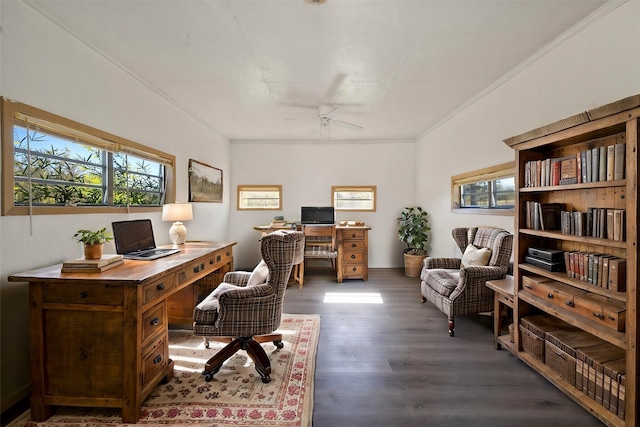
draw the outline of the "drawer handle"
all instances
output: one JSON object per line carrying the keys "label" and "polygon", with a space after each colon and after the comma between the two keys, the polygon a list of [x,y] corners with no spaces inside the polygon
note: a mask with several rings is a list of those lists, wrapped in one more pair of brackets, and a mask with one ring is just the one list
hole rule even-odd
{"label": "drawer handle", "polygon": [[217,262],[221,261],[221,255],[217,255],[216,260]]}
{"label": "drawer handle", "polygon": [[600,319],[602,319],[604,316],[602,314],[598,313],[593,313],[594,316]]}
{"label": "drawer handle", "polygon": [[202,262],[200,266],[201,270],[204,270],[205,268],[205,264],[203,263]]}
{"label": "drawer handle", "polygon": [[572,301],[566,301],[568,302],[564,303],[570,307],[573,307],[574,306],[574,302]]}
{"label": "drawer handle", "polygon": [[164,284],[160,284],[158,285],[157,286],[157,290],[159,291],[163,291],[165,289]]}
{"label": "drawer handle", "polygon": [[81,293],[80,291],[79,298],[83,299],[87,297],[87,296],[86,292],[82,291]]}
{"label": "drawer handle", "polygon": [[150,323],[152,326],[156,326],[160,323],[160,319],[157,317],[153,318]]}
{"label": "drawer handle", "polygon": [[230,253],[228,250],[226,253],[226,256],[229,256],[230,254]]}
{"label": "drawer handle", "polygon": [[554,297],[552,293],[550,293],[546,296],[550,299],[554,299],[552,298]]}
{"label": "drawer handle", "polygon": [[198,273],[200,271],[200,267],[199,266],[195,266],[197,267],[194,267],[193,271],[194,273]]}
{"label": "drawer handle", "polygon": [[352,267],[352,271],[356,272],[357,271],[357,267]]}
{"label": "drawer handle", "polygon": [[356,259],[356,255],[352,254],[351,257],[351,259]]}
{"label": "drawer handle", "polygon": [[351,245],[352,249],[353,248],[357,247],[357,244],[353,243]]}
{"label": "drawer handle", "polygon": [[156,364],[161,363],[162,361],[162,356],[160,355],[158,355],[154,358],[153,363]]}
{"label": "drawer handle", "polygon": [[533,287],[529,285],[524,285],[525,288],[529,289],[533,289]]}
{"label": "drawer handle", "polygon": [[212,265],[216,262],[212,259],[210,259],[209,262],[210,265]]}
{"label": "drawer handle", "polygon": [[354,232],[352,235],[352,238],[355,238],[356,236],[356,235]]}

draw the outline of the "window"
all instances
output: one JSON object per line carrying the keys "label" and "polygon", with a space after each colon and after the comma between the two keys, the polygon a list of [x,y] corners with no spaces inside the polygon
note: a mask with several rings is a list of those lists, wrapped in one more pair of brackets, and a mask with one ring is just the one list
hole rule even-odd
{"label": "window", "polygon": [[237,190],[237,210],[282,210],[282,185],[238,185]]}
{"label": "window", "polygon": [[47,214],[88,212],[114,212],[114,208],[120,208],[123,212],[132,208],[143,210],[156,210],[166,201],[173,201],[173,181],[169,192],[166,184],[173,175],[174,157],[29,106],[3,99],[2,104],[3,131],[2,136],[3,162],[3,214]]}
{"label": "window", "polygon": [[332,198],[334,209],[342,211],[376,211],[376,186],[332,186]]}
{"label": "window", "polygon": [[507,163],[452,177],[452,211],[459,212],[500,214],[513,214],[515,202],[515,175],[514,162]]}

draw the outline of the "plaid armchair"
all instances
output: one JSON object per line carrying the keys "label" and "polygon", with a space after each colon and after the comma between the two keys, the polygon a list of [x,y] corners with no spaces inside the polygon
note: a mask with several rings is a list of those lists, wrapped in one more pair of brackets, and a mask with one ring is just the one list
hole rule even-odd
{"label": "plaid armchair", "polygon": [[265,384],[270,381],[271,368],[269,358],[259,342],[272,341],[279,348],[283,347],[281,334],[272,334],[280,326],[284,295],[294,262],[302,260],[304,247],[304,234],[296,231],[277,231],[261,237],[261,250],[262,260],[252,272],[230,272],[225,275],[224,281],[194,308],[194,334],[223,341],[231,342],[207,361],[203,373],[206,381],[210,381],[227,359],[241,349],[246,350]]}
{"label": "plaid armchair", "polygon": [[[513,235],[505,230],[491,227],[455,228],[452,232],[453,238],[463,254],[463,258],[437,258],[429,257],[425,258],[420,276],[421,280],[421,291],[423,303],[429,301],[436,305],[440,310],[448,316],[449,332],[450,336],[454,336],[454,317],[459,314],[472,314],[493,310],[493,291],[486,287],[485,282],[489,280],[501,279],[506,276],[512,252]],[[477,249],[488,248],[484,251],[488,258],[486,265],[472,265],[479,263],[472,259],[471,253]]]}

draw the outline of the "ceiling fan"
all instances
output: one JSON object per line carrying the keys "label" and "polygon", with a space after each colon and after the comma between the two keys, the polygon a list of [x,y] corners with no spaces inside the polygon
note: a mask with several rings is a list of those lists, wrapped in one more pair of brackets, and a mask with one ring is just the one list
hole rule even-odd
{"label": "ceiling fan", "polygon": [[344,108],[338,106],[336,107],[331,107],[327,112],[327,109],[323,107],[318,107],[318,115],[320,122],[320,127],[328,127],[332,124],[338,125],[352,130],[361,131],[365,128],[356,124],[337,119],[335,117],[345,112]]}

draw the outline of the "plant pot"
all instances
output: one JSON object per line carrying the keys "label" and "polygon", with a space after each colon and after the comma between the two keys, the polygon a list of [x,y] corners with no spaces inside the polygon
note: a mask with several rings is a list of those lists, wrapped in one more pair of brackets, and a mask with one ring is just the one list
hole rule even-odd
{"label": "plant pot", "polygon": [[412,277],[419,277],[423,266],[423,261],[426,257],[426,255],[413,255],[404,253],[404,258],[405,276]]}
{"label": "plant pot", "polygon": [[105,244],[95,244],[93,245],[85,245],[84,248],[84,254],[86,259],[91,260],[99,259],[102,257],[103,253],[103,245]]}

